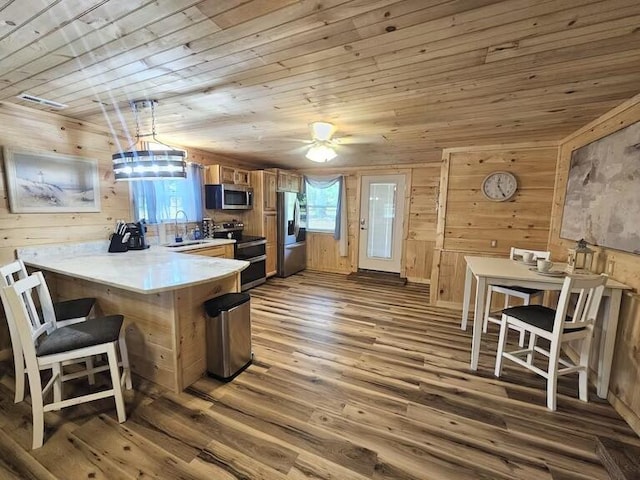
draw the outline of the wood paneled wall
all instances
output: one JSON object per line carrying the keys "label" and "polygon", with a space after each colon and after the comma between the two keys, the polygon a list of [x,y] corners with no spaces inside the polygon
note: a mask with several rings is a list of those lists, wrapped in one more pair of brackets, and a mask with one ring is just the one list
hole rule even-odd
{"label": "wood paneled wall", "polygon": [[[357,271],[358,265],[359,218],[360,202],[360,180],[362,175],[371,174],[406,173],[411,181],[408,185],[409,209],[405,219],[408,223],[405,240],[402,270],[409,281],[426,283],[430,281],[433,252],[435,242],[437,214],[436,209],[440,176],[440,165],[435,163],[426,163],[422,165],[410,165],[404,168],[390,166],[352,169],[347,169],[339,172],[335,170],[323,170],[322,173],[343,173],[347,178],[347,196],[349,239],[349,251],[347,257],[340,257],[338,243],[331,234],[317,233],[308,233],[307,268],[319,271],[342,273]],[[319,173],[315,170],[309,173]]]}
{"label": "wood paneled wall", "polygon": [[[24,214],[10,213],[3,161],[1,166],[3,179],[1,186],[3,201],[0,207],[0,263],[4,264],[15,259],[15,248],[44,244],[106,239],[114,224],[115,219],[130,217],[129,189],[126,183],[116,183],[113,178],[111,163],[111,154],[114,149],[111,135],[107,130],[57,115],[0,102],[0,146],[79,156],[98,160],[100,184],[101,211],[96,213]],[[0,327],[0,349],[11,347],[6,326],[3,320]]]}
{"label": "wood paneled wall", "polygon": [[14,214],[10,212],[9,207],[4,168],[2,163],[3,180],[2,187],[3,202],[0,208],[0,262],[4,263],[15,259],[15,248],[42,244],[88,240],[105,239],[113,227],[115,218],[129,218],[130,212],[129,191],[126,183],[115,183],[111,167],[111,155],[114,149],[111,134],[105,129],[90,125],[61,116],[0,102],[0,145],[17,149],[26,149],[79,156],[98,160],[100,184],[101,211],[96,213],[24,214]]}
{"label": "wood paneled wall", "polygon": [[[598,261],[601,272],[609,262],[613,262],[612,277],[634,288],[635,293],[624,294],[623,298],[612,370],[609,399],[619,413],[625,418],[638,434],[640,434],[640,297],[637,293],[640,288],[640,255],[628,253],[606,248],[595,248],[599,250]],[[560,239],[560,233],[568,173],[572,151],[640,120],[640,94],[624,103],[568,137],[561,143],[556,180],[556,189],[553,201],[553,211],[549,247],[556,258],[565,258],[569,247],[574,245],[575,241]],[[600,159],[605,163],[601,168],[606,168],[606,159]]]}
{"label": "wood paneled wall", "polygon": [[[465,269],[464,255],[470,254],[508,256],[511,246],[545,250],[548,240],[557,157],[557,148],[554,144],[527,144],[464,148],[444,150],[441,168],[441,188],[439,200],[437,240],[431,280],[431,300],[435,304],[460,308],[462,303]],[[481,186],[484,178],[493,171],[508,171],[514,174],[518,181],[518,191],[512,200],[504,202],[489,201],[482,195]]]}
{"label": "wood paneled wall", "polygon": [[347,199],[348,250],[348,255],[342,258],[339,253],[339,242],[335,240],[332,233],[316,233],[312,232],[307,234],[307,268],[311,270],[346,274],[357,270],[357,242],[359,231],[358,217],[359,213],[359,176],[354,172],[326,172],[322,173],[342,173],[346,176]]}
{"label": "wood paneled wall", "polygon": [[[129,186],[127,182],[115,182],[112,173],[111,155],[116,149],[112,133],[105,128],[88,124],[62,116],[33,109],[0,102],[0,146],[79,156],[98,160],[100,181],[101,211],[93,213],[27,214],[14,214],[10,212],[4,170],[4,162],[0,162],[3,180],[0,185],[3,201],[0,207],[0,265],[15,259],[15,248],[44,244],[85,241],[107,239],[116,219],[131,219]],[[205,164],[226,164],[256,168],[249,164],[236,162],[231,158],[189,149],[189,160]],[[0,352],[11,346],[4,321],[0,319]],[[124,138],[120,144],[126,145]]]}

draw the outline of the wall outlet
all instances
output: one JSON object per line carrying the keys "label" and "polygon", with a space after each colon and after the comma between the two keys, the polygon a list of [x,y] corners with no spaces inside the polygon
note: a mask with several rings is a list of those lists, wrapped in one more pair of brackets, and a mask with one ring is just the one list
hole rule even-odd
{"label": "wall outlet", "polygon": [[496,248],[497,246],[497,240],[491,240],[490,245],[492,248]]}

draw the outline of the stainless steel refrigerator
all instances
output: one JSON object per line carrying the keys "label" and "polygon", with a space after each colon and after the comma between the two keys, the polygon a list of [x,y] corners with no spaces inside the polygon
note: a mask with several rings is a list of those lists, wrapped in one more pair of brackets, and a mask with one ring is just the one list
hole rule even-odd
{"label": "stainless steel refrigerator", "polygon": [[287,277],[306,268],[306,195],[292,192],[277,192],[277,215],[278,229],[277,233],[278,247],[278,268],[277,272],[279,277]]}

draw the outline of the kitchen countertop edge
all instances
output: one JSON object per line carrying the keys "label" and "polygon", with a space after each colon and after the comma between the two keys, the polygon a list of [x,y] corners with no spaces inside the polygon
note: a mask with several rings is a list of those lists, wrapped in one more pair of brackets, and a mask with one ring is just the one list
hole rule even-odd
{"label": "kitchen countertop edge", "polygon": [[[79,279],[89,281],[116,288],[142,294],[152,294],[181,289],[217,281],[237,274],[249,266],[249,262],[241,260],[225,259],[216,257],[212,258],[196,255],[185,255],[186,252],[160,246],[154,246],[145,250],[134,250],[122,253],[107,253],[108,241],[98,241],[73,244],[57,244],[17,249],[17,254],[28,266]],[[205,278],[200,275],[194,274],[194,280],[178,280],[168,279],[159,287],[141,288],[131,283],[121,283],[112,279],[109,274],[96,275],[94,271],[83,272],[81,268],[68,268],[69,260],[83,257],[110,260],[128,257],[131,263],[132,257],[137,257],[142,260],[140,268],[144,275],[154,277],[152,259],[156,258],[160,260],[177,260],[176,266],[189,266],[186,270],[200,272],[199,267],[206,265],[214,267],[218,264],[222,264],[224,273],[211,275]],[[224,243],[211,242],[212,245],[199,244],[194,247],[205,248],[218,245],[234,243],[232,240]],[[147,278],[141,278],[140,284]],[[184,275],[185,271],[179,270]]]}

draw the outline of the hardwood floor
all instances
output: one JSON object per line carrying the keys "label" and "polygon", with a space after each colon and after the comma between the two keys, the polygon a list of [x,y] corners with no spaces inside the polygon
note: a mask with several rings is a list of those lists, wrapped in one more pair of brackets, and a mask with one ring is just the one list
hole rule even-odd
{"label": "hardwood floor", "polygon": [[362,285],[339,275],[306,272],[286,279],[275,278],[251,291],[255,364],[228,385],[204,377],[182,394],[169,393],[149,384],[140,384],[127,396],[128,421],[118,425],[112,400],[106,400],[47,414],[45,447],[31,452],[31,416],[29,403],[13,404],[11,365],[4,362],[0,387],[0,479],[121,479],[144,478],[181,479],[357,479],[486,479],[567,480],[608,478],[595,453],[596,436],[610,437],[640,446],[640,440],[607,403],[592,395],[588,405],[577,400],[577,377],[561,379],[557,413],[546,410],[543,380],[507,363],[502,379],[492,377],[497,329],[484,336],[479,372],[469,372],[470,333],[459,330],[459,312],[429,307],[427,286],[384,287]]}

